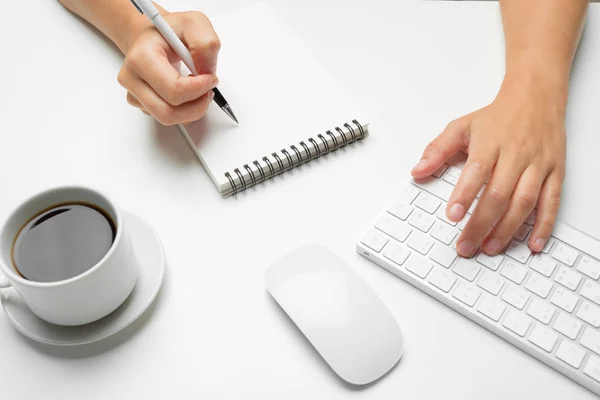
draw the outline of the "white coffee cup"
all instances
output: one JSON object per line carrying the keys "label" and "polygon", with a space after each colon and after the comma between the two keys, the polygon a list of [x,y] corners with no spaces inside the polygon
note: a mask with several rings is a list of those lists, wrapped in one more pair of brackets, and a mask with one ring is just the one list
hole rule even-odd
{"label": "white coffee cup", "polygon": [[[72,326],[86,324],[105,317],[119,307],[127,298],[133,289],[139,273],[139,264],[134,252],[132,241],[121,212],[117,205],[105,195],[86,187],[59,187],[42,192],[28,199],[11,213],[0,231],[0,288],[12,287],[16,290],[33,313],[43,320],[54,324]],[[99,262],[84,272],[71,278],[54,282],[39,282],[25,279],[18,274],[13,262],[11,253],[14,241],[21,229],[34,217],[44,210],[64,203],[86,203],[101,208],[112,218],[116,227],[116,234],[110,249]]]}

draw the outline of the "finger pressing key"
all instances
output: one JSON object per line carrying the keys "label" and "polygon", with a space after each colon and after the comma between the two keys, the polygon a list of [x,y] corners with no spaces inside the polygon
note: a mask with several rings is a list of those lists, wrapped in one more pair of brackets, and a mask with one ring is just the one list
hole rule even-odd
{"label": "finger pressing key", "polygon": [[544,179],[543,175],[530,166],[525,171],[519,180],[507,210],[489,235],[483,247],[484,252],[490,255],[496,255],[503,247],[507,245],[533,209],[537,201],[538,195]]}
{"label": "finger pressing key", "polygon": [[505,158],[500,157],[494,169],[486,189],[477,206],[472,216],[460,237],[457,246],[457,250],[460,255],[464,257],[471,257],[479,247],[494,225],[503,214],[510,202],[511,197],[518,180],[524,168],[520,166],[513,157]]}

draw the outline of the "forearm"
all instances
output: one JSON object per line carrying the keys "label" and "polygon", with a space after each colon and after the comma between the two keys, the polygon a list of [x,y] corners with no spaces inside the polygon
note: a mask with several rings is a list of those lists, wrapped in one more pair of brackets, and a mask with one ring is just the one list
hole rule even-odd
{"label": "forearm", "polygon": [[588,5],[588,0],[500,0],[500,4],[505,34],[506,48],[506,79],[521,82],[541,82],[546,86],[564,95],[565,101],[572,62],[581,34]]}
{"label": "forearm", "polygon": [[[128,49],[135,32],[137,32],[149,23],[146,17],[140,14],[131,3],[129,0],[58,0],[61,4],[74,13],[86,20],[102,32],[109,38],[125,53]],[[158,7],[161,13],[165,12],[163,8]]]}

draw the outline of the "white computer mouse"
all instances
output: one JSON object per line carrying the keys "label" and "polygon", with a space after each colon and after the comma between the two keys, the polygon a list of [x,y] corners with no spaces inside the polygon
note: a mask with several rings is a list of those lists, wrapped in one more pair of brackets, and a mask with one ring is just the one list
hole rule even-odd
{"label": "white computer mouse", "polygon": [[309,245],[300,248],[289,254],[268,268],[265,278],[267,290],[298,327],[328,364],[342,379],[352,384],[361,385],[371,383],[386,374],[398,361],[403,353],[404,343],[402,333],[394,317],[376,294],[342,259],[323,246]]}

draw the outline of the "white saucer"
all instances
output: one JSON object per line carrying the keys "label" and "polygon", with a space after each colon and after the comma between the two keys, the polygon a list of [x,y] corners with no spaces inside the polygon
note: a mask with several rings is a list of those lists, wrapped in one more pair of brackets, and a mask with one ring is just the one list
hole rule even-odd
{"label": "white saucer", "polygon": [[116,310],[105,318],[82,326],[70,327],[60,326],[48,323],[40,319],[28,308],[14,289],[3,290],[0,296],[0,300],[8,318],[17,330],[35,341],[51,345],[64,346],[73,346],[93,343],[104,339],[124,329],[137,319],[152,303],[159,291],[164,277],[165,259],[162,244],[159,237],[149,223],[138,216],[129,212],[123,214],[133,239],[135,251],[141,266],[139,277],[132,292],[126,301]]}

